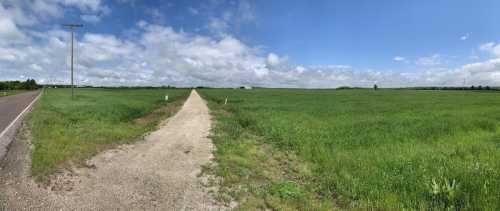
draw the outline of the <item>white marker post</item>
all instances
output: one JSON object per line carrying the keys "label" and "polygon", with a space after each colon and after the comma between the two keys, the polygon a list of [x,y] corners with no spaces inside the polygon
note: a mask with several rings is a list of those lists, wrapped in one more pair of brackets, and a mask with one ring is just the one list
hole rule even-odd
{"label": "white marker post", "polygon": [[168,95],[165,95],[165,101],[168,101]]}
{"label": "white marker post", "polygon": [[227,103],[228,98],[226,96],[224,105],[228,104]]}

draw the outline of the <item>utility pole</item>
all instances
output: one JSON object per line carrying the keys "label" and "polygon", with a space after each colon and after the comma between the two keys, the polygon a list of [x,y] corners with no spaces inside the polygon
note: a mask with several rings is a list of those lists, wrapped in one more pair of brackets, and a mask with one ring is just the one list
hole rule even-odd
{"label": "utility pole", "polygon": [[74,29],[79,27],[83,27],[83,25],[81,24],[64,24],[64,26],[69,28],[71,31],[71,97],[73,100],[74,96],[74,77],[73,64],[74,56],[73,49],[74,33]]}

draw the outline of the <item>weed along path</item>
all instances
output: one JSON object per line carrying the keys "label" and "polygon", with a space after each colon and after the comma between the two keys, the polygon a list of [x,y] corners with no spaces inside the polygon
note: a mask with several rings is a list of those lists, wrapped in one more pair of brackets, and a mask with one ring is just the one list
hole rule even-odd
{"label": "weed along path", "polygon": [[55,176],[48,187],[43,187],[34,182],[29,175],[30,164],[29,151],[29,138],[29,134],[23,131],[20,140],[15,141],[2,164],[0,171],[0,209],[11,210],[127,210],[218,210],[222,208],[217,206],[203,187],[201,180],[198,175],[201,171],[201,166],[210,162],[213,148],[211,141],[208,137],[211,125],[211,119],[208,108],[196,91],[192,91],[189,97],[179,112],[163,123],[158,130],[147,135],[144,141],[101,153],[87,162],[88,167],[68,170]]}

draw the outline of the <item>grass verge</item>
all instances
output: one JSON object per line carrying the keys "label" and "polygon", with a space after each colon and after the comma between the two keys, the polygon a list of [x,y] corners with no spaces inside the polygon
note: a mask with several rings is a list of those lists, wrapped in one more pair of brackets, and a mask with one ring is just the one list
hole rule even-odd
{"label": "grass verge", "polygon": [[[185,89],[78,89],[73,101],[70,96],[70,89],[46,89],[33,111],[28,117],[33,138],[34,150],[32,154],[32,174],[37,180],[42,181],[57,170],[70,164],[80,165],[87,159],[101,151],[120,145],[133,142],[155,128],[159,121],[175,113],[180,107],[189,94],[189,90]],[[168,93],[169,101],[165,102],[164,97]]]}
{"label": "grass verge", "polygon": [[333,210],[332,201],[318,195],[312,182],[316,180],[310,168],[309,163],[297,157],[295,152],[287,150],[281,150],[266,143],[265,138],[257,134],[253,127],[253,120],[241,118],[239,112],[236,107],[229,105],[224,105],[224,98],[202,90],[198,92],[206,99],[212,115],[216,118],[211,137],[216,147],[215,156],[216,164],[204,167],[203,174],[215,175],[217,179],[212,180],[212,185],[218,188],[216,195],[218,200],[227,204],[236,201],[238,210],[272,209],[277,210]]}
{"label": "grass verge", "polygon": [[[214,130],[214,142],[218,148],[215,155],[219,165],[212,168],[213,172],[222,178],[220,194],[222,199],[233,198],[240,202],[243,209],[296,209],[300,210],[335,209],[367,209],[396,210],[409,209],[426,210],[500,210],[500,98],[497,92],[362,90],[297,90],[275,89],[238,90],[224,89],[208,89],[198,91],[208,102],[217,120]],[[223,104],[228,96],[228,105]]]}

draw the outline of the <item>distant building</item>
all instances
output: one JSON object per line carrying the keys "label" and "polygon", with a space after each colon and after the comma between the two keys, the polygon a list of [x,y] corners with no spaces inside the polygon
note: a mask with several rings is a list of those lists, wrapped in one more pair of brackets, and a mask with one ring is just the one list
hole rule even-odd
{"label": "distant building", "polygon": [[239,88],[242,89],[250,90],[253,88],[250,86],[243,86]]}

